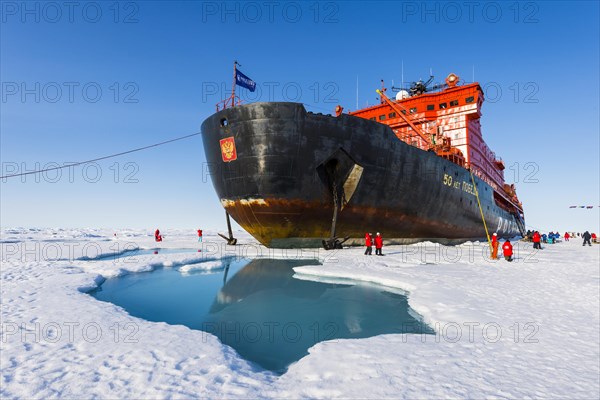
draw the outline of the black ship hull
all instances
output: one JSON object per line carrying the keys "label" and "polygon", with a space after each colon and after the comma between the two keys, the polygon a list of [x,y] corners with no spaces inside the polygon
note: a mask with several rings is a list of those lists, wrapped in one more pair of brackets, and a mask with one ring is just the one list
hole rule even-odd
{"label": "black ship hull", "polygon": [[[412,243],[426,240],[447,244],[483,239],[486,235],[481,215],[482,211],[489,230],[505,238],[520,235],[524,224],[517,212],[497,204],[492,187],[462,167],[436,155],[409,145],[398,139],[387,125],[344,114],[338,117],[307,112],[301,103],[255,103],[222,110],[205,120],[202,125],[203,144],[212,182],[224,208],[242,227],[263,244],[270,247],[319,247],[323,239],[330,236],[335,203],[339,205],[336,222],[336,236],[350,237],[349,244],[362,244],[365,232],[380,232],[387,243]],[[476,184],[481,204],[479,209],[472,178]]]}

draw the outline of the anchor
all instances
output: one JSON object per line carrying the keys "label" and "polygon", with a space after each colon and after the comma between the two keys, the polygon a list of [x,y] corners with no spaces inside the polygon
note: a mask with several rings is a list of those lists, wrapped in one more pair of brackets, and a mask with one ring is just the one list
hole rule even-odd
{"label": "anchor", "polygon": [[325,250],[339,249],[343,249],[343,243],[347,241],[351,237],[348,236],[341,240],[336,236],[336,227],[337,219],[338,215],[339,203],[338,191],[335,178],[335,174],[332,173],[330,176],[332,177],[332,189],[334,210],[333,212],[332,223],[329,238],[326,240],[322,240],[322,244]]}
{"label": "anchor", "polygon": [[228,230],[229,238],[224,235],[220,233],[217,234],[226,240],[228,245],[232,245],[232,246],[237,244],[237,239],[233,237],[232,229],[231,228],[230,217],[226,210],[226,218]]}
{"label": "anchor", "polygon": [[333,211],[332,222],[329,237],[322,240],[322,244],[325,250],[337,249],[341,249],[343,244],[351,237],[347,236],[342,239],[336,236],[336,229],[338,214],[346,207],[356,191],[361,179],[364,168],[357,163],[344,149],[340,148],[335,151],[321,164],[317,167],[317,171],[324,185],[331,190],[333,201]]}

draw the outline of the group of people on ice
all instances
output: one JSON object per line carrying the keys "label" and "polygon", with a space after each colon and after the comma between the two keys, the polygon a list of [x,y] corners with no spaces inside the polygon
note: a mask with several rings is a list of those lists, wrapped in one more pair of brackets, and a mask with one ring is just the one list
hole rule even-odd
{"label": "group of people on ice", "polygon": [[[542,234],[538,231],[527,231],[526,238],[533,242],[534,249],[544,249],[541,247],[541,243],[551,244],[555,244],[561,236],[558,232],[552,232],[552,231],[547,234]],[[585,231],[584,233],[572,233],[567,232],[562,236],[565,241],[570,241],[571,238],[576,237],[580,237],[584,240],[583,244],[584,246],[587,244],[591,246],[591,242],[597,242],[597,235],[594,233],[589,234],[589,231]]]}
{"label": "group of people on ice", "polygon": [[[548,234],[544,233],[542,234],[538,231],[533,231],[527,230],[526,238],[534,243],[534,248],[538,249],[542,249],[540,243],[555,244],[561,236],[558,232],[554,232],[550,231]],[[567,242],[570,236],[566,232],[564,237]]]}
{"label": "group of people on ice", "polygon": [[366,249],[364,255],[372,255],[372,249],[374,243],[376,250],[376,255],[383,256],[382,251],[383,243],[383,239],[379,231],[374,238],[371,233],[365,233],[365,243]]}
{"label": "group of people on ice", "polygon": [[[375,237],[370,233],[365,233],[365,243],[366,249],[364,253],[366,255],[372,255],[372,251],[373,245],[375,245],[376,251],[375,255],[382,255],[383,239],[379,232],[378,232]],[[547,235],[545,234],[541,235],[537,230],[533,232],[528,232],[527,236],[530,237],[533,242],[534,249],[542,249],[541,242],[548,243],[555,243],[555,240],[560,237],[560,234],[551,232]],[[502,245],[502,254],[507,262],[513,262],[513,246],[509,239],[506,239]],[[498,252],[500,245],[497,233],[493,233],[491,240],[492,253],[490,257],[494,260],[499,259]],[[587,230],[584,236],[584,245],[593,237]]]}
{"label": "group of people on ice", "polygon": [[[527,236],[533,243],[533,248],[542,250],[541,243],[555,243],[560,236],[560,234],[552,232],[548,234],[540,234],[539,231],[528,231]],[[373,245],[375,245],[376,251],[376,255],[382,255],[383,239],[378,231],[374,238],[371,233],[365,233],[365,243],[366,249],[364,253],[366,255],[372,255],[372,251]],[[506,261],[513,262],[513,246],[508,238],[506,239],[502,245],[502,253]],[[494,260],[499,259],[498,252],[500,244],[499,242],[497,233],[493,233],[491,240],[492,253],[490,257]],[[597,240],[596,235],[587,231],[581,236],[584,240],[583,245],[588,244],[591,246],[590,239]],[[566,232],[565,237],[565,241],[569,240],[570,235]]]}

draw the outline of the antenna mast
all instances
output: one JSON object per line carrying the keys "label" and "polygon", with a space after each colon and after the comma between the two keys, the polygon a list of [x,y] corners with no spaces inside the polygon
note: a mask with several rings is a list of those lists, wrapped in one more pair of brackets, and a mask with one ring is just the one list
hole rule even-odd
{"label": "antenna mast", "polygon": [[359,107],[359,97],[358,80],[358,76],[357,74],[356,83],[356,108],[358,111]]}
{"label": "antenna mast", "polygon": [[403,61],[402,59],[401,66],[401,87],[404,87],[404,74]]}

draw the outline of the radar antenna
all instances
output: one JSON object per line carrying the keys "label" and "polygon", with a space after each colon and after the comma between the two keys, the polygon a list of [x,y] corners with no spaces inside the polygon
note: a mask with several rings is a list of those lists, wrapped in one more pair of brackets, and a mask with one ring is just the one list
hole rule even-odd
{"label": "radar antenna", "polygon": [[434,81],[434,77],[431,73],[429,79],[425,82],[421,79],[415,82],[413,81],[410,86],[411,87],[406,88],[400,87],[396,87],[392,86],[392,92],[398,92],[403,90],[409,93],[411,97],[423,94],[429,92],[439,90],[449,86],[445,83],[428,86]]}

